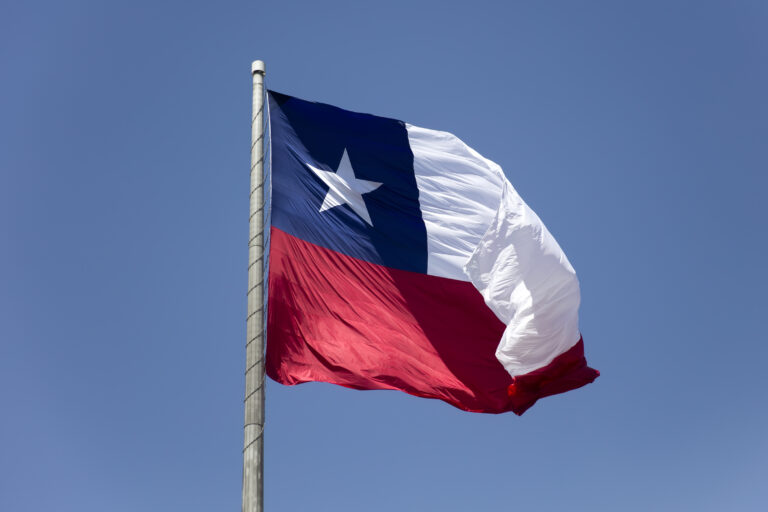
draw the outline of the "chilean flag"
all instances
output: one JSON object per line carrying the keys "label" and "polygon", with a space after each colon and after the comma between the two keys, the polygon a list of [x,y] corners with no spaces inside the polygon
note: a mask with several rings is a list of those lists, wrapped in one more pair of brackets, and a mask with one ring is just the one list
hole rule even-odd
{"label": "chilean flag", "polygon": [[466,411],[493,413],[512,411],[520,415],[540,398],[578,388],[593,381],[600,374],[587,366],[578,325],[579,287],[576,275],[562,250],[535,213],[525,204],[496,164],[475,152],[452,134],[417,127],[397,120],[351,112],[269,91],[268,100],[271,140],[271,225],[269,229],[266,372],[273,380],[289,385],[318,380],[358,389],[397,389],[417,396],[439,399]]}

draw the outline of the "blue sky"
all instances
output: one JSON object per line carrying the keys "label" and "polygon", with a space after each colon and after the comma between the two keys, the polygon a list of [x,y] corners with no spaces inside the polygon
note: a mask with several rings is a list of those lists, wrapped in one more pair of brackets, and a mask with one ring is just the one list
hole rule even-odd
{"label": "blue sky", "polygon": [[768,400],[766,396],[766,196],[768,161],[768,6],[761,1],[393,2],[24,2],[4,6],[0,29],[0,511],[238,511],[240,506],[250,124],[250,61],[266,60],[268,86],[284,93],[452,132],[502,166],[516,188],[553,232],[581,277],[581,323],[589,363],[603,374],[593,385],[541,401],[522,417],[471,414],[396,392],[359,392],[317,383],[290,388],[268,383],[265,498],[268,510],[402,511],[531,510],[763,510],[768,500]]}

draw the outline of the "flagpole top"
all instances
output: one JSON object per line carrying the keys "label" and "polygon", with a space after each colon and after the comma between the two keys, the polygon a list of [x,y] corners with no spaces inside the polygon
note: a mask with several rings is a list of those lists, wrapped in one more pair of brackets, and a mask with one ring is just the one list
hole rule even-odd
{"label": "flagpole top", "polygon": [[258,74],[256,73],[263,75],[265,74],[265,63],[260,60],[256,60],[252,62],[251,71],[252,69],[252,74]]}

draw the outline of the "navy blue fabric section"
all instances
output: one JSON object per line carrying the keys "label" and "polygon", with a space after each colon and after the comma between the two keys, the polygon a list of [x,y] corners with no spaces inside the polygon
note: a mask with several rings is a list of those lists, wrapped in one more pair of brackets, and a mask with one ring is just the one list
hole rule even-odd
{"label": "navy blue fabric section", "polygon": [[[427,251],[426,230],[421,214],[410,146],[405,125],[402,121],[347,111],[330,105],[311,102],[269,91],[269,98],[272,162],[272,225],[300,239],[362,260],[392,268],[423,273],[427,272]],[[383,183],[375,190],[362,196],[372,222],[371,227],[346,204],[319,212],[329,187],[305,164],[336,173],[345,148],[357,179]]]}

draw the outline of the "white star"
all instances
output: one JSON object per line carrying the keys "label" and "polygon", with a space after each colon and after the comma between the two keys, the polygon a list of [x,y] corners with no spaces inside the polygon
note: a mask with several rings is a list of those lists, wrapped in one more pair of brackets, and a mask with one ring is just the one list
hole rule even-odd
{"label": "white star", "polygon": [[379,187],[382,183],[359,179],[355,175],[345,148],[336,173],[323,170],[306,163],[306,164],[329,188],[319,211],[321,212],[347,203],[353,211],[372,227],[372,223],[362,195],[373,191]]}

